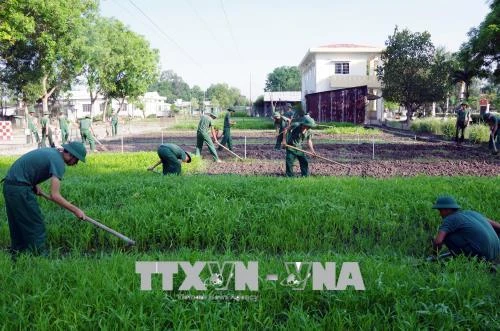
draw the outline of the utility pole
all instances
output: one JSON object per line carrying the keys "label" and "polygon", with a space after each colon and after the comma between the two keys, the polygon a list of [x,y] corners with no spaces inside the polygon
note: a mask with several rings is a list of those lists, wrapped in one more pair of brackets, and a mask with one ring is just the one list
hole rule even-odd
{"label": "utility pole", "polygon": [[249,91],[250,107],[250,115],[253,116],[253,109],[252,94],[252,90],[251,86],[252,82],[251,71],[250,73],[250,78]]}

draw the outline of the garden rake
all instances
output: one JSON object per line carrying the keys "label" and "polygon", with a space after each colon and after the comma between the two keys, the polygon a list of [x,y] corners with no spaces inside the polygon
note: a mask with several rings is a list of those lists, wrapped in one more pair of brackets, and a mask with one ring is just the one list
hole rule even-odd
{"label": "garden rake", "polygon": [[296,147],[286,144],[285,143],[285,147],[293,149],[315,157],[319,158],[334,164],[339,165],[343,167],[348,169],[348,171],[347,175],[349,175],[351,170],[352,169],[348,166],[330,159],[324,157],[314,153],[306,151]]}

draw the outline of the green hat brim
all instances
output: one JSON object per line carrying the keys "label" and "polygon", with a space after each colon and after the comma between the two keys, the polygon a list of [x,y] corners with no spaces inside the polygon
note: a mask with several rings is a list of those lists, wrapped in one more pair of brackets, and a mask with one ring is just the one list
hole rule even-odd
{"label": "green hat brim", "polygon": [[63,144],[62,147],[72,155],[78,159],[79,160],[85,163],[85,156],[84,156],[75,149],[74,149],[72,145],[68,143],[69,144]]}

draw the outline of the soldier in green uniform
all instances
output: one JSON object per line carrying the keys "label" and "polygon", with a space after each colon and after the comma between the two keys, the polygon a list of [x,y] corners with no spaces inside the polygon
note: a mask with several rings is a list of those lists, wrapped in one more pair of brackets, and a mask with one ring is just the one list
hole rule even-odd
{"label": "soldier in green uniform", "polygon": [[28,127],[29,129],[32,133],[38,146],[40,147],[40,138],[38,133],[36,124],[36,120],[33,115],[35,112],[34,108],[32,107],[30,107],[28,117]]}
{"label": "soldier in green uniform", "polygon": [[[466,128],[471,120],[470,113],[470,111],[468,107],[468,104],[464,102],[457,111],[456,132],[456,139],[455,139],[458,145],[464,141],[464,133]],[[459,134],[460,132],[460,136],[459,138]]]}
{"label": "soldier in green uniform", "polygon": [[48,133],[49,116],[48,118],[49,113],[47,112],[43,112],[43,116],[40,120],[41,130],[42,137],[41,142],[41,147],[46,147],[46,140]]}
{"label": "soldier in green uniform", "polygon": [[278,112],[274,112],[273,116],[275,129],[276,129],[276,137],[277,137],[275,146],[275,150],[280,150],[283,139],[284,131],[286,127],[290,124],[290,119],[284,116],[283,116]]}
{"label": "soldier in green uniform", "polygon": [[157,163],[147,169],[152,172],[160,163],[163,167],[163,175],[172,174],[181,175],[181,162],[191,163],[191,158],[190,154],[177,145],[175,144],[168,143],[160,145],[157,151],[158,155],[160,159]]}
{"label": "soldier in green uniform", "polygon": [[496,155],[498,154],[498,150],[500,147],[500,117],[496,116],[491,113],[484,113],[483,118],[490,128],[490,133],[489,148],[493,150],[492,154]]}
{"label": "soldier in green uniform", "polygon": [[59,126],[61,133],[61,140],[62,144],[66,143],[68,141],[69,133],[69,121],[63,112],[61,112],[59,117],[58,118]]}
{"label": "soldier in green uniform", "polygon": [[32,151],[22,156],[14,162],[3,181],[3,190],[11,240],[11,250],[14,255],[23,251],[31,251],[37,253],[44,253],[46,233],[43,217],[36,199],[35,195],[46,195],[38,185],[50,178],[50,200],[73,213],[77,217],[82,219],[86,216],[83,211],[66,200],[60,193],[60,183],[65,171],[65,165],[74,166],[80,161],[85,162],[86,151],[84,145],[78,142],[72,142],[63,145],[61,149],[49,148],[43,148]]}
{"label": "soldier in green uniform", "polygon": [[[235,122],[231,121],[231,117],[230,113],[236,111],[231,107],[227,109],[227,112],[224,119],[223,132],[223,137],[220,144],[223,145],[227,145],[228,150],[232,150],[231,126],[235,124]],[[221,151],[222,147],[219,146],[218,150]]]}
{"label": "soldier in green uniform", "polygon": [[285,113],[284,112],[284,116],[290,119],[291,120],[295,119],[294,118],[294,115],[295,113],[291,104],[289,103],[286,104],[287,109]]}
{"label": "soldier in green uniform", "polygon": [[95,153],[95,143],[94,138],[91,132],[92,130],[92,121],[89,115],[86,115],[85,118],[81,119],[79,125],[80,132],[83,145],[84,144],[85,144],[88,139],[91,151]]}
{"label": "soldier in green uniform", "polygon": [[215,119],[217,117],[212,113],[208,113],[201,115],[197,130],[197,138],[196,155],[200,156],[204,141],[206,143],[209,150],[215,162],[221,162],[218,156],[212,140],[217,141],[216,133],[212,124],[212,119]]}
{"label": "soldier in green uniform", "polygon": [[432,208],[438,210],[443,222],[439,228],[437,236],[433,241],[433,247],[436,253],[443,243],[447,246],[450,252],[454,256],[460,254],[468,256],[473,256],[490,261],[493,261],[500,257],[500,241],[497,233],[500,232],[500,224],[492,220],[488,219],[478,212],[460,210],[460,206],[456,202],[454,198],[449,196],[440,196]]}
{"label": "soldier in green uniform", "polygon": [[116,111],[113,111],[111,118],[111,119],[110,123],[111,121],[112,136],[116,136],[117,135],[118,119],[118,115]]}
{"label": "soldier in green uniform", "polygon": [[310,116],[305,116],[301,122],[291,123],[290,127],[285,129],[285,135],[283,139],[283,145],[286,149],[286,176],[290,177],[294,176],[293,169],[294,161],[298,158],[302,176],[308,176],[309,174],[307,157],[304,153],[295,149],[288,147],[284,144],[302,149],[302,145],[304,141],[307,141],[309,149],[313,153],[315,153],[312,141],[312,134],[310,130],[311,128],[316,126],[315,122]]}

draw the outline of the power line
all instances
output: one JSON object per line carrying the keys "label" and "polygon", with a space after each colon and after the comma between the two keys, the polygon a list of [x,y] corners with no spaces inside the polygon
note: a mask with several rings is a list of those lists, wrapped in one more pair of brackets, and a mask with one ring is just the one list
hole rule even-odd
{"label": "power line", "polygon": [[159,27],[151,18],[147,15],[131,0],[128,1],[150,22],[164,37],[165,37],[179,49],[185,55],[195,64],[200,68],[203,69],[203,68],[199,63],[195,61],[193,57],[186,51],[172,38]]}
{"label": "power line", "polygon": [[210,34],[214,40],[215,40],[219,47],[223,48],[224,47],[223,45],[218,39],[211,29],[210,26],[203,18],[198,12],[195,7],[190,0],[186,0],[197,17],[203,24],[205,28]]}
{"label": "power line", "polygon": [[221,5],[222,9],[230,34],[236,49],[238,55],[241,61],[242,61],[242,57],[237,43],[232,30],[227,14],[224,7],[223,0],[220,0]]}

